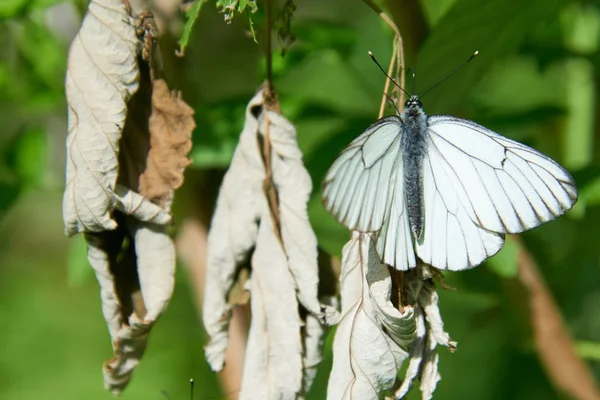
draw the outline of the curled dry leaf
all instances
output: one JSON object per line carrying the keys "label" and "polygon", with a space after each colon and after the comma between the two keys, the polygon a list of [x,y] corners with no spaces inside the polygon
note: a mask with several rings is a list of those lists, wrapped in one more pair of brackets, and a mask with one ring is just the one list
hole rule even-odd
{"label": "curled dry leaf", "polygon": [[[280,224],[275,223],[263,186],[266,175],[265,164],[261,151],[265,133],[265,117],[262,90],[250,102],[247,109],[245,125],[230,167],[224,178],[208,238],[208,260],[203,319],[211,340],[206,347],[206,356],[214,371],[222,370],[228,339],[228,325],[232,307],[230,293],[240,269],[251,262],[250,282],[252,318],[240,398],[297,399],[303,390],[303,361],[320,343],[315,337],[317,330],[310,321],[311,340],[306,341],[308,329],[307,321],[310,316],[315,318],[321,323],[335,323],[337,316],[335,310],[320,303],[318,297],[317,241],[308,221],[306,206],[312,187],[309,176],[302,163],[302,156],[297,146],[294,127],[279,114],[268,110],[269,129],[272,148],[271,161],[273,182],[278,196],[279,213],[275,216]],[[311,353],[310,359],[315,360],[317,356]],[[313,347],[309,349],[303,346],[308,343]]]}
{"label": "curled dry leaf", "polygon": [[164,226],[170,219],[170,202],[175,188],[181,185],[183,168],[188,164],[187,153],[191,147],[190,138],[194,124],[191,109],[176,94],[172,95],[163,81],[150,82],[150,71],[145,61],[138,66],[140,46],[128,8],[122,0],[92,0],[81,29],[71,46],[66,84],[69,107],[69,135],[67,139],[67,183],[63,205],[66,232],[71,234],[83,231],[88,245],[88,257],[100,284],[103,313],[109,328],[115,356],[104,364],[105,387],[117,395],[124,389],[146,348],[150,330],[167,305],[173,291],[175,262],[174,246]]}
{"label": "curled dry leaf", "polygon": [[63,215],[66,233],[70,235],[80,232],[98,232],[117,228],[111,213],[116,210],[135,215],[137,219],[165,225],[170,221],[169,213],[125,186],[117,188],[119,144],[127,114],[127,102],[138,89],[139,71],[137,60],[140,43],[136,35],[133,19],[122,0],[92,0],[81,28],[70,46],[66,79],[66,91],[68,107],[69,133],[67,139],[67,157],[66,186],[63,201]]}
{"label": "curled dry leaf", "polygon": [[192,147],[191,134],[195,127],[195,123],[192,117],[194,110],[182,100],[180,92],[170,92],[164,80],[155,80],[153,84],[152,105],[153,112],[150,118],[150,149],[145,170],[140,177],[140,192],[147,198],[164,207],[168,203],[171,192],[181,186],[183,182],[183,170],[192,163],[187,156]]}
{"label": "curled dry leaf", "polygon": [[[374,250],[370,236],[354,231],[351,239],[345,246],[342,253],[341,289],[342,307],[342,317],[337,329],[333,346],[334,359],[328,387],[327,398],[332,400],[339,399],[379,399],[384,391],[392,389],[403,361],[408,357],[408,350],[415,337],[415,326],[414,309],[407,306],[402,314],[389,301],[391,290],[391,280],[387,268],[379,262]],[[398,328],[391,334],[387,333],[386,325]]]}
{"label": "curled dry leaf", "polygon": [[[353,231],[351,240],[346,244],[343,251],[341,276],[342,318],[337,329],[333,347],[334,360],[329,382],[327,399],[331,400],[342,399],[380,399],[386,391],[396,388],[394,398],[403,398],[408,392],[416,378],[420,379],[423,398],[430,399],[440,377],[437,368],[438,354],[434,351],[438,343],[454,349],[456,345],[444,330],[437,304],[437,294],[425,267],[421,265],[421,272],[406,273],[404,286],[410,305],[404,306],[402,313],[391,303],[392,281],[387,267],[380,262],[370,235]],[[402,382],[397,380],[399,371],[407,359],[409,364]]]}
{"label": "curled dry leaf", "polygon": [[[174,283],[175,253],[172,241],[161,226],[138,221],[128,216],[121,216],[120,225],[115,231],[85,234],[88,245],[88,259],[95,271],[101,290],[102,307],[104,316],[107,322],[113,345],[114,357],[106,362],[104,366],[105,387],[116,394],[120,393],[128,383],[134,370],[145,350],[150,330],[156,320],[164,310],[171,296]],[[123,249],[124,241],[129,244]]]}

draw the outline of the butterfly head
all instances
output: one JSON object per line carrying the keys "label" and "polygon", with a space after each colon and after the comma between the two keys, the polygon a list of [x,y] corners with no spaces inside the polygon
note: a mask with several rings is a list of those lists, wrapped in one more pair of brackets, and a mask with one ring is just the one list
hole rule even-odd
{"label": "butterfly head", "polygon": [[422,108],[422,104],[417,95],[411,95],[409,99],[405,102],[405,109],[414,109],[418,108],[418,109]]}

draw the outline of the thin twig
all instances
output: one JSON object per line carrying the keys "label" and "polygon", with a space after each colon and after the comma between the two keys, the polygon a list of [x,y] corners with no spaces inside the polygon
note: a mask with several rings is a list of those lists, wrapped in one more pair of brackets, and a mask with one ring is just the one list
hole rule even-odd
{"label": "thin twig", "polygon": [[[382,118],[384,113],[386,104],[387,102],[389,89],[391,82],[387,77],[382,98],[379,112],[378,119]],[[396,59],[397,51],[397,47],[398,46],[394,45],[391,59],[387,74],[391,76],[394,69]]]}
{"label": "thin twig", "polygon": [[265,178],[263,182],[263,188],[268,201],[270,210],[273,220],[275,232],[281,244],[283,244],[280,232],[280,228],[279,207],[277,194],[272,177],[272,149],[270,137],[270,124],[269,111],[280,111],[277,97],[272,84],[272,46],[271,39],[272,19],[271,0],[265,0],[265,12],[266,16],[265,27],[266,77],[266,82],[263,94],[264,112],[264,121],[265,125],[263,149],[265,166]]}
{"label": "thin twig", "polygon": [[[396,70],[395,77],[399,81],[399,85],[403,88],[405,87],[404,66],[404,53],[402,36],[398,27],[388,15],[376,4],[371,0],[362,0],[366,4],[379,15],[382,20],[392,29],[395,35],[392,57],[388,71],[388,75],[392,77],[392,72],[395,64]],[[379,113],[379,119],[383,116],[386,101],[388,97],[388,93],[390,86],[390,82],[386,79],[383,96]],[[397,107],[400,112],[404,104],[404,93],[397,88],[395,86],[392,90],[398,101]]]}
{"label": "thin twig", "polygon": [[272,77],[272,48],[271,37],[272,21],[272,17],[271,0],[265,0],[265,15],[266,19],[265,24],[265,37],[266,67],[266,71],[267,91],[269,95],[273,92]]}

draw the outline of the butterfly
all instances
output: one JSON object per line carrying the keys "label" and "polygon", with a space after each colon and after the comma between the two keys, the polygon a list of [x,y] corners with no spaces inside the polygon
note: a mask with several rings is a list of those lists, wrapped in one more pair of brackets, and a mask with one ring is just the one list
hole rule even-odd
{"label": "butterfly", "polygon": [[332,164],[323,181],[322,190],[324,207],[348,229],[374,233],[377,253],[382,262],[402,271],[415,267],[418,259],[438,269],[455,271],[473,268],[495,254],[503,247],[505,234],[515,234],[538,226],[563,214],[575,204],[578,192],[570,174],[556,162],[532,148],[502,136],[472,121],[448,116],[426,116],[418,96],[413,95],[407,100],[402,114],[379,119],[346,147]]}

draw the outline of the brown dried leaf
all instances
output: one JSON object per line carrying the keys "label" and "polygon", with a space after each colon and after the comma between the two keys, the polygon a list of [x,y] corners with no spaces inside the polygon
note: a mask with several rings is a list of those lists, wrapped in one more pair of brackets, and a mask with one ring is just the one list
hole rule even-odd
{"label": "brown dried leaf", "polygon": [[176,91],[170,92],[164,80],[155,80],[153,84],[152,103],[152,115],[149,122],[150,140],[150,148],[145,171],[141,174],[139,183],[140,193],[157,204],[164,206],[170,197],[171,191],[181,186],[183,182],[183,170],[192,163],[187,156],[192,147],[191,134],[196,125],[193,118],[194,110],[181,99],[181,93]]}

